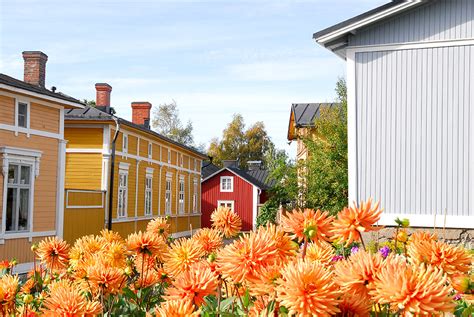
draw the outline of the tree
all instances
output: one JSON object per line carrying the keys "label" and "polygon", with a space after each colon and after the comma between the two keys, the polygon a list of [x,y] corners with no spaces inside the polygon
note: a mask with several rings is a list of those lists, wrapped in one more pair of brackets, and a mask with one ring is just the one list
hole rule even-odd
{"label": "tree", "polygon": [[222,166],[222,160],[239,160],[240,168],[245,168],[248,161],[261,160],[265,165],[265,156],[268,150],[269,150],[275,147],[268,135],[263,122],[256,122],[247,129],[245,129],[245,124],[242,115],[238,114],[234,114],[232,120],[224,131],[221,140],[217,138],[212,139],[209,147],[208,154],[209,156],[213,157],[213,163]]}
{"label": "tree", "polygon": [[91,100],[83,99],[83,103],[90,107],[96,107],[96,102],[93,100]]}
{"label": "tree", "polygon": [[190,146],[194,146],[193,130],[193,126],[190,120],[184,127],[179,117],[179,110],[175,101],[174,100],[170,103],[166,104],[161,104],[158,108],[154,108],[153,111],[152,127],[158,132],[163,135],[173,140],[182,144]]}

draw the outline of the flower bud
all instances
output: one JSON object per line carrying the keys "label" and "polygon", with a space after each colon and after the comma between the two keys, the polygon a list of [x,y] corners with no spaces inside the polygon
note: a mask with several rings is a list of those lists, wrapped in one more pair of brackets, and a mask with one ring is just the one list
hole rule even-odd
{"label": "flower bud", "polygon": [[28,304],[32,302],[33,300],[33,296],[30,294],[25,294],[23,297],[23,302],[26,304]]}
{"label": "flower bud", "polygon": [[452,287],[457,291],[461,293],[465,293],[469,288],[469,281],[470,283],[469,277],[465,275],[458,274],[452,278],[451,281]]}
{"label": "flower bud", "polygon": [[399,231],[397,236],[397,240],[403,243],[406,243],[408,239],[408,235],[407,235],[406,231],[402,230],[403,231]]}
{"label": "flower bud", "polygon": [[129,276],[131,275],[133,271],[132,270],[128,265],[124,270],[124,274],[128,276]]}

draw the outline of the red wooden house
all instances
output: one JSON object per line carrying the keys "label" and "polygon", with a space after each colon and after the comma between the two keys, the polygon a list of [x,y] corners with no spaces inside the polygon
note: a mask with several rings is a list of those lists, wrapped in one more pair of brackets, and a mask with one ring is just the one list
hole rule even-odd
{"label": "red wooden house", "polygon": [[255,228],[259,208],[268,198],[268,191],[275,182],[269,178],[269,172],[260,167],[260,162],[249,162],[249,169],[245,170],[238,168],[237,161],[224,161],[224,168],[220,168],[210,163],[204,163],[202,170],[202,175],[203,179],[201,185],[202,190],[201,197],[201,204],[202,216],[201,223],[202,227],[211,227],[211,222],[210,217],[213,211],[219,206],[225,206],[230,208],[240,216],[242,220],[242,231],[249,231]]}

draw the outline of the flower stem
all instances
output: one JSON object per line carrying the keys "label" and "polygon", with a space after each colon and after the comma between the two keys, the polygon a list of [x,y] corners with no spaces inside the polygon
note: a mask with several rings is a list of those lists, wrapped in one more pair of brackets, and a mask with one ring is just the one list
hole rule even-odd
{"label": "flower stem", "polygon": [[302,258],[304,261],[304,259],[306,255],[307,248],[308,242],[306,235],[304,238],[304,243],[302,253]]}

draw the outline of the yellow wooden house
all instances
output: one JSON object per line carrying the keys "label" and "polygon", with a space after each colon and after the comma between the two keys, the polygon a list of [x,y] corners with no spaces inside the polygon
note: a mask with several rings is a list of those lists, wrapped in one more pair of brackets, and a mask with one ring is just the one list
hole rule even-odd
{"label": "yellow wooden house", "polygon": [[66,143],[64,129],[64,111],[85,107],[80,101],[57,92],[54,87],[50,90],[45,88],[46,67],[47,57],[44,53],[37,51],[27,51],[23,53],[24,65],[24,80],[19,80],[0,73],[0,241],[0,260],[16,259],[19,264],[14,270],[20,273],[28,271],[33,267],[34,255],[31,251],[32,244],[47,237],[63,235],[64,189],[65,172],[64,167]]}
{"label": "yellow wooden house", "polygon": [[[114,177],[111,210],[112,229],[124,236],[139,230],[145,230],[148,222],[158,216],[164,217],[168,216],[173,237],[188,236],[193,229],[200,228],[201,222],[201,198],[200,194],[201,162],[206,156],[192,148],[176,142],[157,133],[150,129],[150,116],[151,104],[147,102],[135,102],[131,103],[133,118],[131,122],[111,114],[110,99],[112,87],[100,82],[96,87],[96,107],[67,111],[65,115],[65,137],[68,141],[66,150],[65,215],[64,235],[66,240],[71,241],[83,235],[97,233],[104,228],[108,222],[111,164],[114,159]],[[115,158],[112,157],[112,145],[115,137]]]}

